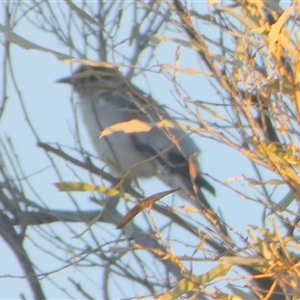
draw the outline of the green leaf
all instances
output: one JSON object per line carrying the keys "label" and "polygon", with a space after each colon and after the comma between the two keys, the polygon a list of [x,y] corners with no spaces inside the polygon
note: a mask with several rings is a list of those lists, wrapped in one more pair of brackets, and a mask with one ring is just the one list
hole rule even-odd
{"label": "green leaf", "polygon": [[113,197],[122,196],[121,192],[115,189],[108,189],[107,187],[103,186],[98,186],[93,184],[77,182],[61,182],[59,183],[54,183],[54,185],[60,190],[58,191],[67,192],[99,192],[106,195],[110,197]]}
{"label": "green leaf", "polygon": [[40,46],[29,41],[16,34],[8,28],[0,24],[0,32],[2,32],[6,37],[8,41],[21,47],[27,50],[37,50],[49,53],[54,55],[60,60],[68,60],[73,58],[69,56]]}
{"label": "green leaf", "polygon": [[225,276],[229,272],[233,265],[231,264],[219,264],[219,265],[213,268],[208,272],[204,274],[199,276],[195,276],[193,275],[188,278],[185,278],[179,281],[177,286],[173,289],[168,291],[163,295],[159,297],[158,296],[158,300],[170,300],[177,299],[184,294],[194,289],[195,287],[209,283],[215,279],[221,277]]}
{"label": "green leaf", "polygon": [[219,261],[224,263],[236,265],[250,266],[254,268],[268,268],[269,266],[269,262],[267,259],[263,258],[251,258],[232,256],[224,256],[219,259]]}
{"label": "green leaf", "polygon": [[94,20],[94,18],[92,17],[84,11],[82,10],[74,4],[69,0],[66,0],[66,2],[72,10],[76,12],[79,17],[84,20],[88,21],[88,22],[98,26],[100,26],[100,24]]}

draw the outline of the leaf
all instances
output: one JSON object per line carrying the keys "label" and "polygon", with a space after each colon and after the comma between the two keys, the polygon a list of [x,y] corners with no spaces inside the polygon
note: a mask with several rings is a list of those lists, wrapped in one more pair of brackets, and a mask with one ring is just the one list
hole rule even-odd
{"label": "leaf", "polygon": [[159,128],[178,129],[185,131],[190,130],[191,130],[197,131],[197,128],[192,128],[184,124],[165,119],[166,120],[159,121],[161,122],[156,123],[156,126]]}
{"label": "leaf", "polygon": [[229,272],[233,265],[231,264],[219,264],[219,265],[213,268],[208,272],[204,274],[199,276],[194,276],[193,274],[190,278],[185,278],[179,281],[177,286],[173,289],[168,291],[163,295],[157,298],[159,300],[170,300],[177,299],[184,294],[189,292],[199,285],[203,285],[209,283],[215,279],[219,277],[221,277],[225,276]]}
{"label": "leaf", "polygon": [[[179,129],[184,130],[182,131],[190,130],[194,130],[188,126],[169,120],[163,120],[155,124],[151,124],[137,119],[133,119],[133,120],[118,123],[108,127],[101,131],[100,134],[99,138],[103,138],[104,137],[112,134],[116,132],[123,132],[127,134],[134,133],[145,132],[149,132],[152,128],[156,127],[160,128]],[[194,128],[195,132],[198,128]]]}
{"label": "leaf", "polygon": [[269,266],[269,262],[267,259],[263,258],[251,258],[232,256],[224,256],[219,259],[220,262],[236,265],[250,266],[254,268],[268,268]]}
{"label": "leaf", "polygon": [[66,0],[66,2],[73,11],[75,11],[80,18],[89,22],[90,23],[94,24],[101,27],[99,23],[95,21],[96,20],[84,11],[78,7],[69,0]]}
{"label": "leaf", "polygon": [[196,179],[198,175],[197,165],[196,161],[196,154],[195,152],[192,156],[191,154],[188,161],[189,165],[189,172],[192,185],[193,190],[196,196],[197,195],[199,198],[199,189],[197,184],[196,183]]}
{"label": "leaf", "polygon": [[199,107],[206,112],[212,116],[221,120],[231,125],[229,122],[224,116],[217,112],[213,109],[208,108],[205,104],[204,106],[201,101],[194,101],[194,104]]}
{"label": "leaf", "polygon": [[152,36],[150,39],[153,44],[157,45],[162,42],[170,42],[187,47],[188,48],[192,48],[192,44],[186,41],[174,38],[172,38],[164,36]]}
{"label": "leaf", "polygon": [[260,181],[254,178],[247,178],[243,179],[248,181],[250,185],[254,186],[259,185],[277,185],[275,186],[282,185],[287,185],[285,184],[287,183],[282,180],[276,179],[272,179],[265,181]]}
{"label": "leaf", "polygon": [[277,143],[266,143],[262,140],[258,141],[260,142],[253,141],[256,147],[257,153],[261,154],[272,169],[275,166],[280,175],[286,180],[291,179],[293,183],[298,185],[300,184],[300,180],[292,165],[299,165],[299,159],[296,155],[293,145],[288,145]]}
{"label": "leaf", "polygon": [[299,89],[298,85],[295,85],[289,81],[282,78],[282,79],[273,81],[272,84],[266,84],[262,87],[262,91],[266,91],[264,92],[268,93],[272,92],[273,93],[281,92],[288,96],[293,95],[294,95],[295,89]]}
{"label": "leaf", "polygon": [[220,11],[223,11],[228,13],[235,18],[240,22],[245,25],[248,29],[254,29],[258,27],[258,25],[248,16],[247,18],[244,14],[243,16],[240,11],[236,10],[235,8],[218,5],[214,5],[215,8]]}
{"label": "leaf", "polygon": [[245,41],[241,39],[239,40],[238,40],[235,48],[234,55],[235,66],[239,68],[238,69],[243,65],[246,60],[247,56],[247,50],[248,46],[245,42]]}
{"label": "leaf", "polygon": [[285,23],[289,18],[292,12],[293,8],[293,6],[289,6],[291,7],[287,8],[277,21],[276,23],[271,26],[271,29],[268,35],[269,47],[269,51],[272,53],[276,52],[275,51],[275,46],[278,41],[280,33]]}
{"label": "leaf", "polygon": [[228,299],[235,300],[235,299],[242,300],[251,300],[258,299],[253,293],[251,294],[246,293],[243,291],[238,287],[231,284],[228,284],[226,287],[231,290],[235,293],[235,296],[231,296],[233,297]]}
{"label": "leaf", "polygon": [[259,246],[260,252],[262,255],[264,257],[269,260],[271,260],[273,256],[273,252],[271,247],[270,246],[269,240],[268,242],[264,241],[263,241],[257,246]]}
{"label": "leaf", "polygon": [[180,47],[178,46],[175,54],[174,67],[174,80],[175,82],[178,76],[178,72],[180,63]]}
{"label": "leaf", "polygon": [[209,0],[209,5],[212,6],[219,1],[215,0]]}
{"label": "leaf", "polygon": [[122,194],[119,190],[113,189],[108,189],[107,187],[103,186],[98,186],[93,184],[77,182],[61,182],[53,184],[62,192],[99,192],[106,195],[110,197],[114,197],[121,196]]}
{"label": "leaf", "polygon": [[135,24],[132,28],[130,36],[129,45],[131,46],[133,42],[136,38],[140,36],[140,24],[136,23],[138,24]]}
{"label": "leaf", "polygon": [[135,216],[145,209],[145,208],[150,207],[157,201],[166,196],[174,192],[180,190],[178,189],[174,189],[169,191],[158,193],[156,194],[146,198],[142,201],[133,207],[121,220],[117,226],[116,229],[120,229],[127,225]]}
{"label": "leaf", "polygon": [[8,28],[0,24],[0,32],[4,33],[8,41],[21,47],[27,50],[37,50],[49,53],[54,55],[60,60],[68,60],[72,59],[72,57],[46,48],[42,47],[27,40],[16,34]]}
{"label": "leaf", "polygon": [[290,191],[276,204],[279,206],[283,208],[287,208],[294,200],[295,198],[294,194]]}
{"label": "leaf", "polygon": [[[202,71],[200,70],[188,68],[186,69],[179,68],[177,69],[176,70],[179,74],[180,73],[191,75],[193,76],[194,75],[206,74],[208,76],[212,75],[210,74],[212,73]],[[175,71],[175,68],[173,65],[167,64],[162,64],[161,66],[163,69]]]}
{"label": "leaf", "polygon": [[101,132],[99,138],[103,138],[104,137],[112,134],[116,132],[132,133],[143,132],[149,132],[152,128],[151,124],[141,121],[137,119],[133,119],[133,120],[118,123],[108,127]]}

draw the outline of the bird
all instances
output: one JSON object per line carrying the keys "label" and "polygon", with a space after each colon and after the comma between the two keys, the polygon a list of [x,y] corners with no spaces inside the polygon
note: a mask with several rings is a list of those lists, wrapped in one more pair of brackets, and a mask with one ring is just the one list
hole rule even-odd
{"label": "bird", "polygon": [[[180,128],[159,128],[155,125],[161,120],[173,120],[165,108],[149,96],[145,95],[140,89],[132,84],[114,67],[82,65],[70,76],[57,80],[57,82],[70,84],[79,99],[79,110],[92,142],[100,160],[107,164],[112,171],[118,175],[126,174],[130,179],[147,178],[155,176],[161,179],[169,186],[173,188],[179,188],[184,198],[189,200],[195,206],[202,209],[212,209],[202,191],[203,188],[215,196],[215,189],[198,171],[193,182],[190,174],[189,157],[200,152],[190,135]],[[116,124],[137,120],[152,125],[148,131],[126,133],[121,131],[115,132],[99,139],[99,133]],[[197,193],[195,193],[195,183],[197,188]],[[199,166],[197,161],[197,171]]]}

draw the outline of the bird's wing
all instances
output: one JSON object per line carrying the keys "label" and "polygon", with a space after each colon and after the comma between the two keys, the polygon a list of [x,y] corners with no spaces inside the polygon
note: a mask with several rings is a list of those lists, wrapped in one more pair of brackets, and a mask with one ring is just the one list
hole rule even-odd
{"label": "bird's wing", "polygon": [[[194,195],[193,186],[190,175],[189,166],[189,157],[195,153],[199,153],[199,150],[191,138],[183,131],[179,129],[163,129],[155,127],[155,123],[164,119],[171,119],[168,115],[167,111],[154,100],[146,97],[140,98],[135,95],[119,92],[119,97],[114,97],[119,100],[128,104],[123,103],[122,108],[127,120],[131,120],[135,118],[145,122],[152,123],[153,127],[150,131],[133,133],[130,134],[132,141],[137,149],[143,152],[148,158],[153,157],[153,161],[158,167],[160,171],[160,178],[169,185],[173,187],[180,187],[185,194],[190,195]],[[199,173],[195,180],[195,182],[199,188],[199,199],[207,208],[211,208],[200,189],[203,188],[215,195],[215,190]]]}
{"label": "bird's wing", "polygon": [[[172,137],[168,136],[167,133],[158,128],[152,128],[149,132],[132,134],[132,140],[136,147],[153,158],[154,163],[156,163],[160,171],[160,178],[169,185],[175,188],[178,187],[187,195],[194,195],[193,186],[190,175],[189,166],[189,161],[188,163],[189,156],[195,153],[197,149],[190,137],[184,136],[184,132],[174,131],[171,133]],[[204,196],[200,189],[204,188],[214,194],[215,192],[213,187],[198,173],[195,182],[199,189],[198,194],[200,202],[203,203],[206,208],[211,208]],[[177,142],[172,142],[173,138],[177,138]]]}

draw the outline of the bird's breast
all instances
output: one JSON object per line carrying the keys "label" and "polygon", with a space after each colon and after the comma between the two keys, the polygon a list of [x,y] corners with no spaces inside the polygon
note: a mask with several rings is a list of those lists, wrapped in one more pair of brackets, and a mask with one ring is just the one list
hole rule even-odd
{"label": "bird's breast", "polygon": [[109,99],[102,99],[98,97],[95,101],[89,101],[92,99],[81,99],[80,104],[80,109],[85,126],[90,136],[91,140],[100,159],[106,163],[115,171],[120,175],[132,169],[131,177],[150,177],[156,175],[157,171],[156,163],[151,162],[142,162],[150,157],[136,148],[132,139],[132,134],[126,134],[122,132],[116,132],[103,138],[99,139],[100,132],[112,125],[126,121],[126,114],[120,109],[113,103],[108,103]]}

